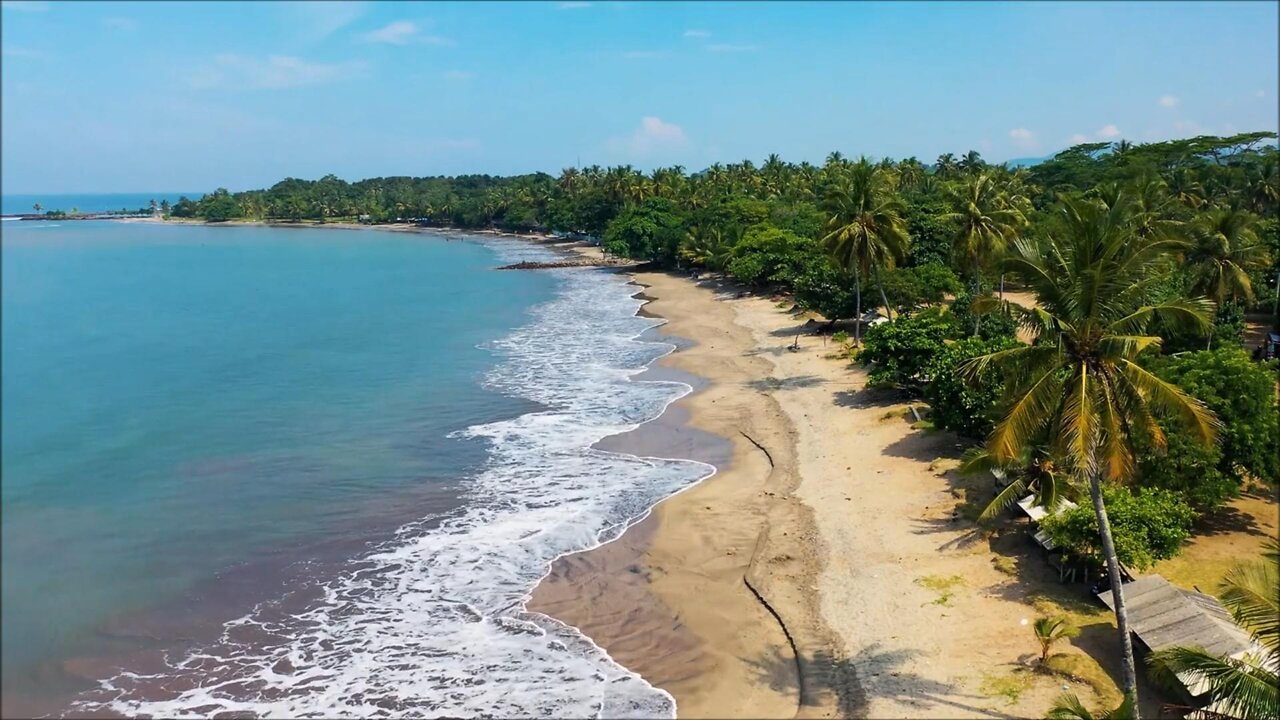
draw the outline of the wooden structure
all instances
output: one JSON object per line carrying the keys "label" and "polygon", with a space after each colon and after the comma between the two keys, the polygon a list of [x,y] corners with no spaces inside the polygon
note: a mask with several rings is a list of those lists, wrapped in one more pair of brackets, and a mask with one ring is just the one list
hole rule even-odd
{"label": "wooden structure", "polygon": [[[1251,650],[1252,642],[1247,633],[1233,622],[1229,613],[1215,598],[1198,592],[1180,589],[1157,574],[1151,574],[1123,585],[1130,630],[1145,648],[1152,652],[1175,646],[1198,647],[1213,655],[1238,659]],[[1179,674],[1179,679],[1192,699],[1207,692],[1207,684]],[[1097,595],[1111,610],[1115,610],[1111,591],[1107,590]]]}

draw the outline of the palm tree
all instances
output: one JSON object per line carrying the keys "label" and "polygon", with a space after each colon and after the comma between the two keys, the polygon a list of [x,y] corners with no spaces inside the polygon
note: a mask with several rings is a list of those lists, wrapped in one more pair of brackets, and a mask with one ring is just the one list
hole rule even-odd
{"label": "palm tree", "polygon": [[37,202],[33,204],[33,209],[36,214],[39,214],[43,208],[42,209],[42,205],[38,202]]}
{"label": "palm tree", "polygon": [[981,157],[980,152],[971,149],[957,164],[957,168],[967,174],[976,174],[985,169],[987,164]]}
{"label": "palm tree", "polygon": [[1077,500],[1080,494],[1071,473],[1061,466],[1053,456],[1049,447],[1043,442],[1036,442],[1027,446],[1011,461],[997,461],[988,448],[979,446],[965,452],[959,469],[962,474],[990,473],[1008,481],[1008,485],[998,492],[979,515],[978,522],[989,522],[1029,492],[1035,495],[1035,505],[1051,510],[1059,505],[1064,499]]}
{"label": "palm tree", "polygon": [[1173,253],[1183,247],[1178,240],[1140,236],[1136,231],[1131,202],[1122,202],[1110,208],[1095,200],[1065,199],[1061,207],[1063,233],[1037,242],[1018,239],[1005,265],[1032,289],[1038,301],[1034,310],[1007,303],[977,303],[978,312],[1002,305],[1032,335],[1033,343],[974,358],[963,369],[972,380],[990,366],[1004,369],[1010,390],[1008,411],[990,435],[986,446],[996,462],[1011,462],[1046,437],[1052,453],[1088,487],[1100,532],[1123,649],[1125,696],[1137,707],[1136,672],[1118,559],[1102,494],[1102,482],[1121,482],[1133,476],[1135,441],[1145,440],[1160,449],[1166,440],[1153,412],[1164,412],[1205,444],[1215,441],[1218,423],[1206,406],[1137,364],[1139,353],[1159,346],[1161,338],[1142,334],[1154,318],[1175,327],[1207,330],[1212,304],[1206,299],[1174,301],[1155,305],[1144,304],[1150,289],[1166,277]]}
{"label": "palm tree", "polygon": [[1040,666],[1046,666],[1052,646],[1062,640],[1079,635],[1079,630],[1070,624],[1065,617],[1043,617],[1037,619],[1033,626],[1036,637],[1041,646]]}
{"label": "palm tree", "polygon": [[[863,278],[874,274],[878,278],[880,267],[890,268],[905,258],[910,240],[903,217],[904,207],[884,173],[876,169],[866,158],[862,158],[829,188],[822,207],[827,215],[826,234],[822,239],[822,244],[838,266],[852,274],[856,299],[855,344],[860,344],[861,316],[861,288]],[[889,305],[881,286],[881,294],[886,312],[890,312]]]}
{"label": "palm tree", "polygon": [[1065,694],[1055,702],[1046,715],[1047,720],[1129,720],[1137,718],[1136,703],[1127,696],[1120,706],[1110,711],[1103,712],[1095,715],[1086,708],[1074,694]]}
{"label": "palm tree", "polygon": [[1192,292],[1207,296],[1220,305],[1231,300],[1247,304],[1253,304],[1254,295],[1250,277],[1251,271],[1265,265],[1268,256],[1255,231],[1256,217],[1244,210],[1213,209],[1197,217],[1190,225],[1192,246],[1185,259],[1192,278]]}
{"label": "palm tree", "polygon": [[1228,572],[1221,586],[1221,599],[1238,624],[1250,631],[1253,641],[1262,648],[1262,653],[1248,654],[1240,659],[1211,656],[1201,648],[1185,647],[1168,648],[1154,653],[1150,659],[1154,675],[1168,683],[1177,674],[1188,675],[1195,681],[1205,681],[1209,687],[1208,695],[1213,712],[1235,718],[1275,718],[1280,704],[1280,603],[1275,592],[1280,585],[1280,544],[1272,539],[1264,552],[1263,560],[1237,566]]}
{"label": "palm tree", "polygon": [[935,162],[935,171],[937,175],[944,178],[949,176],[956,170],[957,166],[955,158],[952,153],[946,153],[939,156]]}
{"label": "palm tree", "polygon": [[[942,217],[958,224],[959,228],[953,251],[973,270],[973,297],[977,298],[980,292],[981,270],[983,266],[1003,253],[1007,244],[1027,221],[1021,208],[1022,202],[1004,193],[990,173],[982,173],[971,178],[957,190],[951,193],[952,211]],[[980,320],[975,317],[974,335],[978,333]]]}

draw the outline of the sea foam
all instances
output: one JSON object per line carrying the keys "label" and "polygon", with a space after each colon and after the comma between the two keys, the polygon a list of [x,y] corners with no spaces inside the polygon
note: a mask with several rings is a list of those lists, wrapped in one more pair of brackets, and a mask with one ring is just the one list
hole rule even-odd
{"label": "sea foam", "polygon": [[[554,300],[532,309],[527,323],[490,347],[499,360],[483,382],[493,390],[538,402],[546,409],[459,431],[458,436],[485,438],[490,444],[488,460],[478,474],[464,483],[464,504],[453,513],[411,524],[323,586],[323,598],[299,613],[272,612],[270,602],[226,625],[220,642],[170,662],[160,674],[123,673],[102,683],[97,699],[81,701],[78,710],[106,707],[129,715],[192,718],[226,711],[277,717],[495,716],[500,717],[672,717],[676,711],[673,697],[618,664],[577,629],[525,608],[532,590],[556,558],[613,540],[658,502],[712,474],[713,466],[685,460],[639,457],[591,449],[593,443],[657,417],[668,404],[692,391],[685,383],[632,381],[650,362],[674,349],[671,344],[639,340],[640,334],[663,321],[636,315],[642,303],[625,277],[598,270],[553,270],[560,287]],[[487,239],[506,262],[547,258],[548,251],[525,243]]]}

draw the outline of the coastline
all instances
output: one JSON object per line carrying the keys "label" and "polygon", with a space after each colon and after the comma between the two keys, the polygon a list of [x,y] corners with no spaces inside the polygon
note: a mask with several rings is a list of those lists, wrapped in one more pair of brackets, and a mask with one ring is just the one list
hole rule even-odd
{"label": "coastline", "polygon": [[[684,372],[695,374],[694,392],[670,404],[659,418],[597,445],[642,456],[681,457],[727,443],[730,450],[716,464],[718,473],[661,501],[616,541],[559,559],[534,590],[527,607],[577,627],[622,665],[674,696],[680,717],[1037,716],[1066,685],[1088,702],[1097,697],[1088,684],[1052,676],[1025,677],[1028,686],[1011,695],[991,685],[1022,671],[1037,645],[1025,621],[1042,613],[1036,593],[1061,596],[1048,580],[1033,582],[1029,549],[1010,550],[955,519],[968,491],[952,470],[958,453],[954,436],[916,430],[906,421],[907,405],[865,388],[865,372],[834,356],[830,342],[802,333],[798,352],[787,349],[809,317],[782,309],[793,304],[745,294],[735,285],[659,272],[631,272],[649,302],[639,311],[666,319],[659,332],[691,341],[650,365],[647,373]],[[541,235],[398,226],[285,224],[281,226],[384,230],[436,235],[452,233],[520,238],[570,253],[598,257],[599,249],[575,241]],[[1115,658],[1110,632],[1080,642],[1094,657]],[[940,596],[932,580],[961,577],[958,587]],[[992,566],[999,554],[1020,564],[1016,575]]]}
{"label": "coastline", "polygon": [[[733,452],[714,476],[657,504],[649,516],[611,544],[560,559],[534,593],[529,607],[575,625],[622,664],[673,695],[679,717],[1037,717],[1065,688],[1094,705],[1107,703],[1118,669],[1110,616],[1075,600],[1015,527],[988,535],[960,517],[970,498],[985,492],[980,481],[955,474],[960,447],[954,435],[912,427],[908,403],[887,392],[866,389],[866,372],[835,356],[831,342],[807,334],[807,315],[784,309],[792,303],[741,293],[736,286],[665,273],[637,272],[632,275],[650,301],[642,310],[668,320],[661,331],[693,341],[651,365],[694,373],[706,384],[670,406],[663,417],[613,440],[616,447],[643,454],[651,433],[680,438],[679,426],[728,439]],[[1078,613],[1096,629],[1062,650],[1083,670],[1071,677],[1032,673],[1028,666],[1038,647],[1028,621],[1065,608]],[[788,349],[799,333],[799,350]]]}
{"label": "coastline", "polygon": [[709,300],[688,303],[685,293],[712,294],[680,278],[660,273],[633,273],[649,302],[643,310],[668,320],[661,332],[697,341],[658,360],[653,367],[693,373],[705,380],[701,388],[672,404],[663,416],[632,432],[608,438],[607,449],[681,456],[696,455],[708,445],[697,434],[719,437],[730,449],[714,476],[657,504],[648,517],[611,544],[560,559],[535,591],[529,607],[579,627],[616,660],[675,696],[679,717],[784,717],[850,714],[857,687],[831,683],[830,640],[810,591],[820,566],[819,544],[807,509],[795,499],[794,427],[771,399],[750,387],[768,372],[767,361],[752,352],[754,341],[746,329],[734,323],[732,307]]}

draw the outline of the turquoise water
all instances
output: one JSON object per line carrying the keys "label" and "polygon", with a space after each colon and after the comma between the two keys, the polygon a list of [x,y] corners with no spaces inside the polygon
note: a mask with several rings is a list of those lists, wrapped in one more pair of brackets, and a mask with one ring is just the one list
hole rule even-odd
{"label": "turquoise water", "polygon": [[184,195],[194,200],[202,196],[203,192],[184,193],[166,192],[149,193],[73,194],[45,194],[5,195],[0,198],[0,214],[9,215],[34,213],[34,205],[39,202],[42,213],[49,210],[61,210],[68,213],[74,209],[86,213],[116,211],[123,209],[131,211],[149,207],[149,202],[154,199],[158,204],[166,199],[172,204]]}
{"label": "turquoise water", "polygon": [[7,686],[35,661],[80,651],[95,629],[114,615],[161,603],[229,566],[360,523],[371,505],[424,483],[448,483],[485,456],[480,442],[446,438],[448,432],[527,409],[529,404],[480,387],[494,356],[480,347],[520,324],[528,307],[552,296],[553,278],[530,273],[493,272],[497,254],[483,245],[392,233],[295,231],[265,228],[211,228],[80,222],[53,227],[8,222],[3,230],[3,667]]}
{"label": "turquoise water", "polygon": [[595,443],[652,419],[692,388],[682,382],[632,379],[675,346],[645,335],[662,321],[637,315],[641,302],[625,276],[596,268],[504,273],[493,266],[553,255],[521,241],[367,231],[84,222],[8,223],[3,229],[3,677],[8,714],[34,709],[169,717],[246,716],[384,717],[390,715],[564,717],[670,717],[673,698],[618,664],[577,629],[526,609],[529,594],[556,558],[613,540],[661,500],[714,472],[704,463],[599,450]]}

